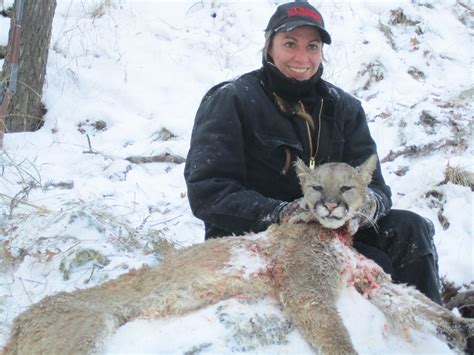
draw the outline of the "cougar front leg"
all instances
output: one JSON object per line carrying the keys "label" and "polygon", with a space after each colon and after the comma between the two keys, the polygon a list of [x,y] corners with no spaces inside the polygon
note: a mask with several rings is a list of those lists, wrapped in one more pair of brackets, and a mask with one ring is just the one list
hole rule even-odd
{"label": "cougar front leg", "polygon": [[297,294],[288,294],[282,295],[282,302],[289,312],[294,325],[300,330],[304,337],[312,346],[323,354],[356,354],[349,333],[344,325],[335,305],[336,299],[327,293],[323,298],[321,295],[308,293],[304,294],[299,293]]}
{"label": "cougar front leg", "polygon": [[306,246],[302,248],[293,248],[290,244],[285,247],[282,254],[277,257],[273,271],[273,279],[276,286],[277,296],[290,315],[293,322],[309,343],[323,354],[356,354],[348,332],[336,308],[336,301],[339,295],[340,287],[340,269],[337,259],[325,250],[323,243],[315,244],[311,242],[296,241]]}

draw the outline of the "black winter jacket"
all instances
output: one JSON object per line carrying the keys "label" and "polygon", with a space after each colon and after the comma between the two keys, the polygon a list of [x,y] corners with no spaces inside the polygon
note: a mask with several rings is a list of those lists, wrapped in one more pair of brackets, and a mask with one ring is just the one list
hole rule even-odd
{"label": "black winter jacket", "polygon": [[[308,163],[311,154],[306,123],[291,112],[280,112],[274,100],[275,84],[266,66],[260,69],[243,75],[232,81],[222,83],[212,88],[204,97],[197,112],[184,173],[187,185],[189,202],[193,213],[205,223],[206,239],[226,235],[261,231],[278,220],[275,211],[285,201],[291,201],[303,195],[292,163],[298,156]],[[289,97],[290,101],[301,100],[314,120],[313,140],[317,146],[316,164],[328,162],[345,162],[356,167],[376,152],[376,145],[371,137],[364,112],[359,101],[345,92],[321,79],[317,79],[309,92],[299,98]],[[391,208],[391,193],[383,178],[379,163],[370,186],[376,196],[383,215]],[[320,138],[317,144],[318,130]]]}

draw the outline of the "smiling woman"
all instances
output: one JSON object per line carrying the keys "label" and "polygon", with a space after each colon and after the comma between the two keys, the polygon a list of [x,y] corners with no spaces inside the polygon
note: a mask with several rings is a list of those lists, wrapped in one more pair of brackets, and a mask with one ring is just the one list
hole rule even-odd
{"label": "smiling woman", "polygon": [[282,32],[276,34],[268,51],[275,65],[285,76],[299,80],[308,80],[316,73],[321,63],[321,53],[322,46],[321,37],[319,31],[313,27],[309,26],[300,26],[288,33]]}
{"label": "smiling woman", "polygon": [[[307,210],[293,165],[298,158],[311,167],[329,162],[344,162],[353,166],[359,165],[377,152],[377,147],[371,136],[363,108],[358,100],[341,89],[323,80],[322,49],[332,41],[320,12],[307,2],[290,2],[277,7],[266,26],[262,68],[242,75],[233,81],[221,83],[210,89],[203,99],[197,112],[185,169],[185,176],[191,209],[196,216],[205,222],[206,238],[262,231],[273,223],[285,222]],[[385,182],[378,162],[372,180],[365,193],[365,201],[351,225],[360,227],[354,236],[355,246],[362,253],[378,262],[396,281],[414,285],[436,302],[440,302],[436,251],[432,243],[433,230],[431,222],[411,212],[391,210],[391,191]],[[329,215],[338,209],[337,204],[329,201],[322,212]]]}

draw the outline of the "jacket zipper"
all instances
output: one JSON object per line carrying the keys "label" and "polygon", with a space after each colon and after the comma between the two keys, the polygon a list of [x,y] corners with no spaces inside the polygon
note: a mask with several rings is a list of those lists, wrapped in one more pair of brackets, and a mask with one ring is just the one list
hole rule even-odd
{"label": "jacket zipper", "polygon": [[[308,138],[310,150],[310,154],[309,165],[310,169],[314,169],[316,165],[316,157],[319,150],[320,139],[321,129],[321,119],[324,101],[323,97],[322,99],[321,97],[320,111],[319,109],[318,120],[318,132],[317,136],[316,149],[313,155],[313,146],[312,131],[309,124],[307,120],[305,120],[308,134]],[[299,101],[300,106],[304,114],[305,113],[306,114],[303,103]]]}
{"label": "jacket zipper", "polygon": [[280,173],[282,175],[286,175],[289,170],[291,166],[291,152],[288,147],[284,146],[285,153],[286,157],[285,164],[282,169]]}

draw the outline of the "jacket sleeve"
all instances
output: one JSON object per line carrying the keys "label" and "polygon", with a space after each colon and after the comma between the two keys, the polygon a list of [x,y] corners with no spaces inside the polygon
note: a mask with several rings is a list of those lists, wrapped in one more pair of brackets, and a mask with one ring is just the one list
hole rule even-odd
{"label": "jacket sleeve", "polygon": [[[371,136],[367,122],[365,113],[359,101],[355,101],[355,109],[345,113],[344,116],[347,118],[344,127],[344,161],[353,166],[357,166],[361,164],[373,154],[377,154],[377,149],[376,144]],[[392,205],[391,196],[391,188],[386,184],[382,175],[380,162],[378,159],[376,169],[369,187],[375,199],[376,205],[375,213],[373,218],[374,222],[388,213]]]}
{"label": "jacket sleeve", "polygon": [[184,172],[191,209],[196,217],[231,234],[240,234],[251,231],[257,232],[263,230],[271,224],[277,221],[276,211],[283,201],[267,198],[255,191],[246,188],[246,167],[244,151],[243,112],[241,99],[234,94],[233,83],[211,89],[203,99],[197,112]]}

